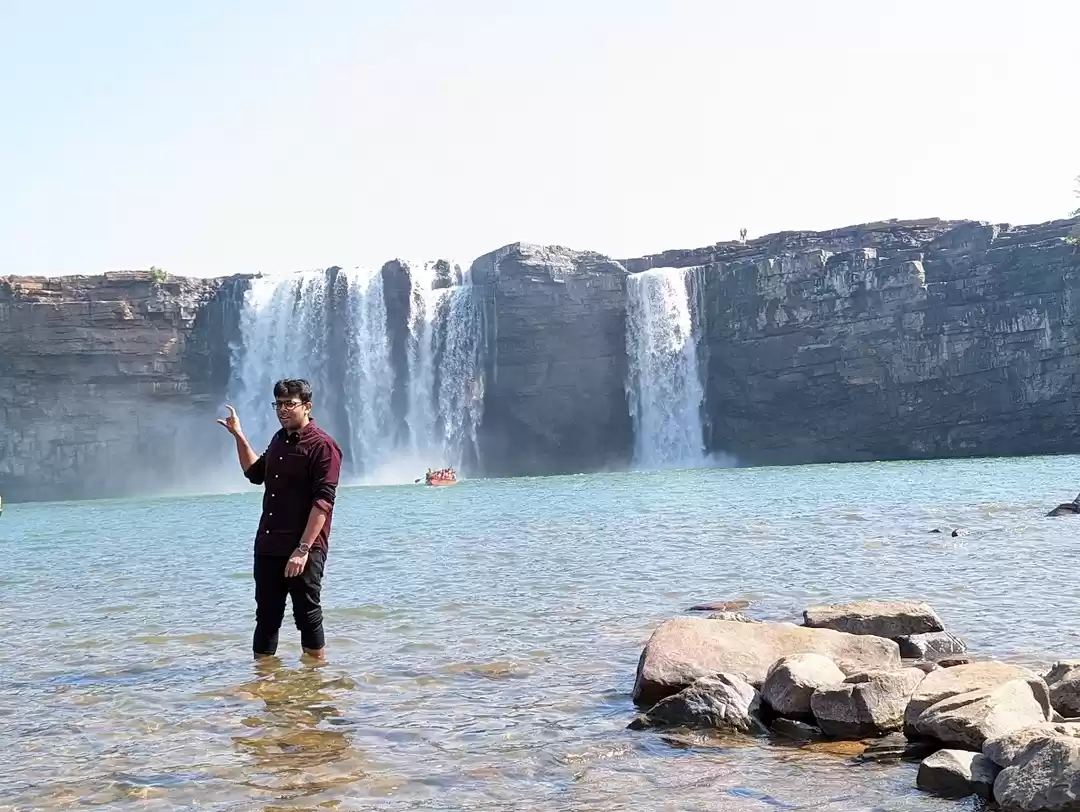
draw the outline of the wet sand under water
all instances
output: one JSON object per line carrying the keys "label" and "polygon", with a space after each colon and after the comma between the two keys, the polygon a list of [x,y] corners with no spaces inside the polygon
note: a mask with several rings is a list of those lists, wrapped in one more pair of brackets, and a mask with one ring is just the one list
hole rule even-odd
{"label": "wet sand under water", "polygon": [[[768,619],[794,618],[809,603],[873,596],[927,599],[976,652],[1034,664],[1080,655],[1080,635],[1074,622],[1080,589],[1061,575],[1075,568],[1079,518],[1046,519],[1045,510],[1075,495],[1076,458],[717,470],[462,482],[457,488],[343,488],[337,510],[325,591],[330,662],[322,667],[299,663],[297,635],[287,614],[279,659],[255,663],[248,656],[252,618],[250,543],[259,510],[257,492],[198,498],[4,506],[3,535],[20,550],[18,564],[0,573],[0,808],[243,809],[831,810],[958,810],[966,806],[915,791],[915,765],[856,764],[849,755],[750,740],[624,729],[635,713],[629,696],[640,649],[657,622],[704,601],[748,600],[749,614]],[[930,529],[960,526],[967,535],[929,534]]]}

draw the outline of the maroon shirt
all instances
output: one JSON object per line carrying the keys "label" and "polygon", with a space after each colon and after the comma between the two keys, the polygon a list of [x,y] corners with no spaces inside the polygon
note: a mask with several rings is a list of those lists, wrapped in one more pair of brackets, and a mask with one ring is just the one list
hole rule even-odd
{"label": "maroon shirt", "polygon": [[303,429],[289,433],[283,428],[274,435],[265,453],[244,474],[254,485],[265,485],[263,508],[255,544],[255,553],[290,556],[300,542],[312,507],[317,505],[328,514],[324,526],[312,545],[327,551],[334,503],[340,472],[342,453],[334,439],[311,421]]}

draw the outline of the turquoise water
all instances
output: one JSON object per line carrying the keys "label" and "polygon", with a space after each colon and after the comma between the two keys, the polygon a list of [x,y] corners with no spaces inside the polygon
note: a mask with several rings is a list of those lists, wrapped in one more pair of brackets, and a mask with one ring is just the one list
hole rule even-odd
{"label": "turquoise water", "polygon": [[[807,808],[831,811],[958,809],[914,791],[914,766],[859,766],[837,757],[737,740],[690,743],[623,729],[634,715],[629,696],[641,647],[657,623],[703,600],[748,599],[759,618],[793,618],[809,603],[869,596],[926,598],[976,652],[1037,664],[1080,654],[1080,588],[1075,579],[1080,518],[1045,519],[1046,510],[1080,491],[1080,460],[1048,458],[714,470],[464,482],[454,488],[342,488],[325,585],[329,664],[318,668],[299,663],[298,636],[287,613],[279,660],[255,665],[248,654],[252,623],[251,542],[259,511],[258,491],[192,498],[7,505],[0,522],[4,566],[0,572],[0,804],[20,809],[102,808],[151,810],[344,809],[738,810]],[[934,527],[963,527],[967,535],[929,534]]]}

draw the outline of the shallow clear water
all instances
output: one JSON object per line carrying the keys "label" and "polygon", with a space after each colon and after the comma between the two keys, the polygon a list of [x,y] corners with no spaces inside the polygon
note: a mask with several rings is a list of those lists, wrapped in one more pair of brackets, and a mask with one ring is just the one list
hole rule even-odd
{"label": "shallow clear water", "polygon": [[[634,712],[629,697],[640,649],[657,622],[704,600],[749,599],[759,618],[793,618],[807,604],[867,596],[926,598],[975,651],[1037,664],[1080,653],[1076,567],[1080,518],[1044,519],[1046,510],[1080,490],[1080,460],[1061,458],[740,469],[463,482],[455,488],[345,488],[340,491],[325,587],[330,664],[317,669],[299,663],[297,634],[287,613],[279,661],[255,665],[249,653],[253,606],[249,557],[259,506],[258,492],[197,498],[7,505],[0,523],[4,567],[0,571],[0,803],[8,808],[235,809],[837,810],[950,810],[964,807],[916,793],[913,766],[857,766],[841,758],[735,739],[691,747],[656,734],[625,731]],[[958,538],[927,531],[960,526],[969,533]]]}

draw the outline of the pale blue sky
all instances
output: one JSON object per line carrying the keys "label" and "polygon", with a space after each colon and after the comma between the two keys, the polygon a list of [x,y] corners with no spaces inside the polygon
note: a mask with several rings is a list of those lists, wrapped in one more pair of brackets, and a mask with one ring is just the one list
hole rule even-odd
{"label": "pale blue sky", "polygon": [[733,239],[744,225],[752,235],[783,229],[826,228],[882,218],[935,216],[1029,223],[1064,216],[1073,207],[1072,178],[1080,172],[1080,1],[705,0],[381,0],[278,1],[0,0],[0,274],[89,273],[154,265],[186,275],[270,271],[443,256],[462,262],[513,240],[556,243],[624,256]]}

